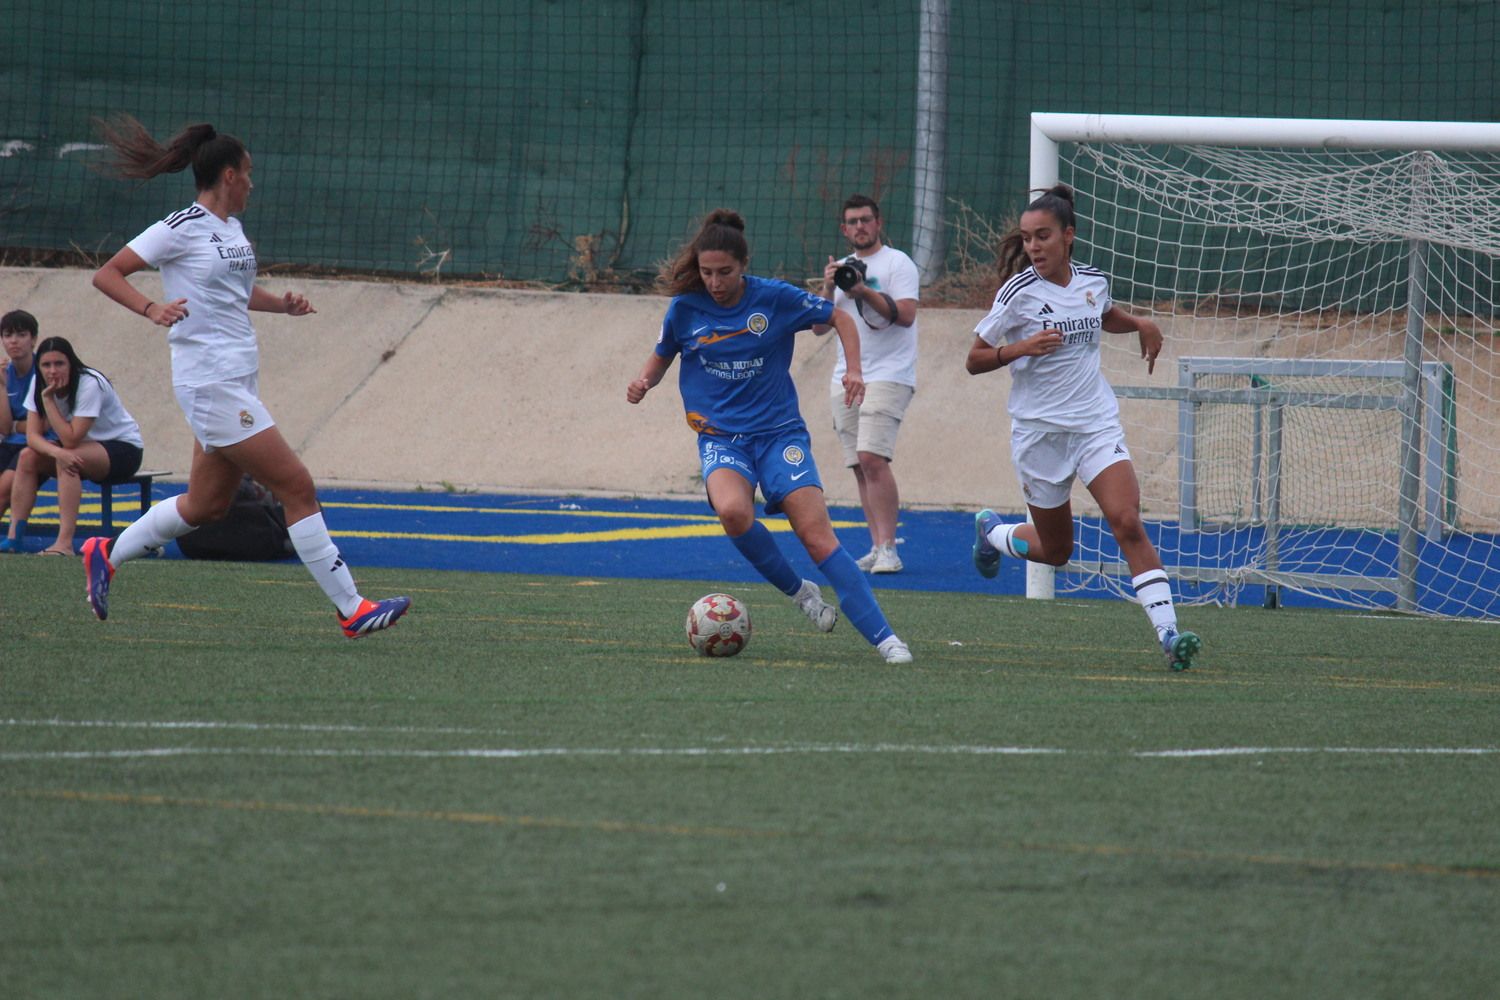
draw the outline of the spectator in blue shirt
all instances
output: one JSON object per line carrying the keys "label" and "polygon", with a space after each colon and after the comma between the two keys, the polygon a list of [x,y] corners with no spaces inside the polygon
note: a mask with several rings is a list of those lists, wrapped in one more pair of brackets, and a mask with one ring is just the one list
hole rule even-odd
{"label": "spectator in blue shirt", "polygon": [[[27,414],[25,399],[35,365],[35,351],[39,328],[36,318],[28,312],[17,309],[0,316],[0,341],[7,359],[4,369],[8,405],[0,413],[0,516],[9,509],[12,485],[18,460],[26,445]],[[13,544],[7,539],[0,539],[0,552],[19,551],[19,542]],[[24,528],[18,537],[24,539]]]}

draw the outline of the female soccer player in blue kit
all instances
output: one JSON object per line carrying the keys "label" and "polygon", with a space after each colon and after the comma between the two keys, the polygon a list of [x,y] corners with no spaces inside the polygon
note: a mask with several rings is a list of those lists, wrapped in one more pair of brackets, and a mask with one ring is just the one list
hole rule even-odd
{"label": "female soccer player in blue kit", "polygon": [[804,548],[837,592],[845,615],[889,664],[911,663],[911,652],[891,629],[865,576],[834,535],[790,370],[795,334],[816,324],[833,324],[844,348],[847,366],[844,384],[848,405],[858,405],[863,395],[858,334],[847,315],[833,310],[831,302],[781,281],[746,275],[749,256],[744,220],[735,212],[719,208],[708,216],[696,237],[684,246],[663,277],[672,298],[656,347],[627,389],[627,401],[637,405],[662,379],[679,353],[683,357],[679,385],[689,426],[696,432],[708,499],[729,539],[760,574],[793,600],[824,633],[833,629],[838,611],[823,601],[818,584],[801,578],[781,552],[769,530],[755,518],[754,489],[760,485],[768,514],[785,513]]}

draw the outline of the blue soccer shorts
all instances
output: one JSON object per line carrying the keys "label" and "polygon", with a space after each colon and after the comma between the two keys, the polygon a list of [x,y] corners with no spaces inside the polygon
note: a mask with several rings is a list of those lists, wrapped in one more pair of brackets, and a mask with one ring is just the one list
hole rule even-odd
{"label": "blue soccer shorts", "polygon": [[808,486],[823,488],[811,451],[810,437],[805,425],[793,427],[755,435],[699,435],[698,441],[703,478],[706,486],[710,474],[717,469],[728,468],[740,474],[754,487],[759,486],[766,503],[766,514],[780,514],[782,500],[795,490]]}

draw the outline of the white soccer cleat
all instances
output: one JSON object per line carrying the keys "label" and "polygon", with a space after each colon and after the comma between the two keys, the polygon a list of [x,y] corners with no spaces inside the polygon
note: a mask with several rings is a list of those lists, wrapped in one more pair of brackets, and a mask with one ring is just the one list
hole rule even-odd
{"label": "white soccer cleat", "polygon": [[855,560],[856,566],[863,572],[870,572],[876,563],[879,555],[879,547],[872,546],[869,552],[865,555]]}
{"label": "white soccer cleat", "polygon": [[819,587],[813,581],[803,579],[801,589],[791,598],[817,627],[819,631],[827,633],[834,629],[838,616],[838,611],[835,606],[824,601]]}
{"label": "white soccer cleat", "polygon": [[886,663],[896,665],[913,663],[913,657],[907,645],[893,634],[880,642],[877,649]]}
{"label": "white soccer cleat", "polygon": [[885,574],[902,572],[903,563],[896,551],[895,544],[880,546],[870,572],[876,574]]}

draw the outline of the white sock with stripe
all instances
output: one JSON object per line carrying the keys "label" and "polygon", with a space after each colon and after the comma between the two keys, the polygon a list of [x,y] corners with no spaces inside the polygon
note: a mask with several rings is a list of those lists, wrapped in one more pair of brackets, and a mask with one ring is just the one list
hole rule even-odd
{"label": "white sock with stripe", "polygon": [[337,608],[342,618],[347,618],[357,611],[363,600],[355,585],[350,571],[342,559],[327,530],[322,513],[318,512],[288,526],[288,530],[294,549],[317,583]]}
{"label": "white sock with stripe", "polygon": [[986,537],[990,543],[1002,553],[1013,558],[1025,559],[1029,550],[1029,546],[1024,540],[1015,538],[1015,531],[1022,526],[1022,522],[998,525],[990,530]]}
{"label": "white sock with stripe", "polygon": [[1164,569],[1153,569],[1132,578],[1132,583],[1139,601],[1155,629],[1160,641],[1168,631],[1177,632],[1177,621],[1169,579]]}

